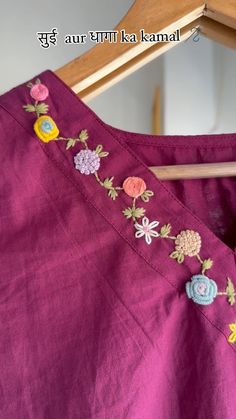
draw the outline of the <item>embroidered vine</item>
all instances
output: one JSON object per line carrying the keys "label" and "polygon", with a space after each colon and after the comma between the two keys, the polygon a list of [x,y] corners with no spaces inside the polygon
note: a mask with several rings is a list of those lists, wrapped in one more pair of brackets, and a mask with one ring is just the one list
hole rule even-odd
{"label": "embroidered vine", "polygon": [[[38,79],[33,83],[27,83],[30,90],[30,95],[35,102],[23,105],[24,111],[35,113],[37,118],[34,124],[34,131],[40,140],[47,143],[52,140],[66,142],[66,150],[73,148],[77,143],[81,144],[83,148],[75,154],[74,159],[75,168],[83,175],[93,175],[100,186],[106,190],[109,197],[113,200],[117,198],[120,192],[125,193],[131,200],[130,205],[126,208],[122,210],[123,215],[134,224],[135,238],[139,239],[143,237],[145,241],[149,246],[154,238],[169,240],[174,242],[174,249],[169,256],[181,265],[187,257],[195,258],[200,265],[200,273],[192,276],[185,286],[188,298],[193,300],[196,304],[207,305],[212,303],[217,296],[223,296],[227,297],[227,301],[231,306],[235,304],[235,289],[233,283],[229,277],[224,291],[219,291],[216,282],[205,275],[206,271],[210,270],[214,264],[211,258],[203,259],[200,253],[202,244],[201,237],[198,232],[188,229],[180,231],[177,235],[171,235],[172,226],[168,223],[163,225],[159,230],[156,229],[161,223],[157,220],[150,221],[146,215],[146,209],[140,205],[140,201],[146,204],[155,193],[147,188],[145,181],[141,177],[129,176],[124,180],[122,186],[114,186],[114,176],[106,177],[103,181],[99,175],[99,171],[101,163],[101,159],[106,157],[110,154],[102,149],[104,145],[100,144],[93,150],[88,147],[89,135],[87,129],[81,130],[77,137],[73,138],[60,136],[58,127],[53,119],[48,115],[49,107],[45,102],[49,94],[48,88]],[[231,332],[228,341],[232,343],[236,343],[236,322],[229,325]]]}
{"label": "embroidered vine", "polygon": [[195,257],[200,264],[201,268],[201,274],[193,275],[190,281],[186,283],[186,291],[188,298],[192,299],[195,303],[202,305],[208,305],[212,303],[217,296],[226,296],[228,302],[231,306],[235,304],[235,297],[236,295],[234,286],[230,278],[227,278],[227,283],[225,291],[219,291],[216,282],[204,275],[206,271],[210,269],[213,265],[213,260],[210,258],[203,260],[200,255],[201,245],[201,238],[198,232],[191,230],[183,230],[176,236],[170,236],[171,228],[171,224],[166,224],[162,226],[159,232],[151,229],[158,226],[159,222],[155,221],[150,224],[148,219],[145,216],[142,220],[142,225],[136,223],[135,226],[138,231],[135,234],[137,238],[144,236],[149,245],[151,241],[151,237],[159,237],[165,239],[169,239],[175,242],[175,249],[169,256],[174,259],[180,264],[184,262],[184,256]]}
{"label": "embroidered vine", "polygon": [[[140,199],[145,203],[149,202],[149,200],[154,194],[152,191],[147,189],[146,184],[142,178],[136,177],[129,177],[124,180],[122,187],[124,191],[132,200],[132,205],[122,211],[124,215],[127,219],[131,219],[135,223],[137,219],[142,218],[145,213],[145,209],[142,207],[137,207],[136,204],[137,200]],[[146,227],[148,230],[148,226],[146,222]],[[153,228],[154,226],[150,227]]]}
{"label": "embroidered vine", "polygon": [[124,188],[117,186],[113,186],[113,181],[114,177],[107,177],[103,182],[99,176],[98,171],[100,167],[100,159],[109,155],[108,152],[103,151],[103,145],[99,144],[94,151],[88,148],[87,141],[89,137],[87,130],[83,130],[80,134],[82,133],[83,140],[82,142],[85,148],[85,149],[77,153],[74,157],[75,168],[80,171],[80,173],[88,175],[93,174],[100,185],[108,191],[108,195],[111,199],[115,200],[119,192]]}
{"label": "embroidered vine", "polygon": [[74,156],[74,161],[76,169],[81,173],[86,175],[93,174],[100,185],[108,191],[108,195],[112,200],[116,199],[120,191],[125,190],[126,193],[133,198],[132,206],[123,211],[124,215],[128,218],[132,218],[134,221],[144,215],[146,209],[136,207],[136,200],[139,196],[144,202],[148,202],[150,197],[153,195],[153,192],[146,189],[146,185],[142,179],[133,177],[128,178],[124,181],[123,186],[113,186],[114,176],[108,177],[103,180],[99,177],[98,171],[100,167],[100,159],[109,155],[109,153],[103,150],[103,145],[99,144],[94,151],[89,148],[87,142],[89,137],[87,129],[82,130],[76,138],[59,136],[59,130],[54,120],[48,115],[49,107],[44,101],[48,97],[49,93],[48,88],[37,78],[35,83],[28,83],[27,85],[30,89],[30,95],[35,101],[34,103],[23,105],[25,111],[35,113],[37,118],[34,124],[34,130],[39,139],[46,143],[53,140],[56,141],[66,141],[66,150],[74,147],[76,143],[80,143],[84,146],[85,150],[82,150]]}

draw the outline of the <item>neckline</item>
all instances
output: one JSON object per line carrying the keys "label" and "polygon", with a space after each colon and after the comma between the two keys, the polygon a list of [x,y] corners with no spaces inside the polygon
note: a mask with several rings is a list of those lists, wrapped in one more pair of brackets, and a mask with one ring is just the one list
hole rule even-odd
{"label": "neckline", "polygon": [[[139,133],[125,130],[113,126],[105,122],[85,103],[51,70],[48,69],[37,75],[34,79],[39,78],[47,84],[51,84],[53,92],[50,97],[51,101],[49,113],[55,115],[55,120],[58,120],[59,114],[59,102],[57,95],[59,92],[65,94],[65,90],[67,93],[67,98],[70,104],[78,113],[78,119],[89,124],[96,122],[103,131],[103,135],[110,135],[108,148],[113,141],[117,146],[117,152],[122,149],[125,150],[125,154],[129,156],[135,166],[136,171],[139,171],[138,164],[143,174],[145,171],[145,177],[154,180],[154,188],[157,194],[163,199],[163,195],[167,195],[169,199],[168,204],[173,201],[181,207],[182,211],[190,215],[204,230],[211,237],[227,252],[235,257],[235,251],[225,244],[210,228],[167,188],[165,184],[152,173],[144,162],[127,145],[124,141],[124,137],[128,138],[131,143],[133,139],[137,144],[137,138],[141,145],[143,144],[152,146],[156,146],[155,140],[158,139],[163,141],[162,145],[169,147],[176,147],[176,140],[178,143],[178,147],[182,147],[187,148],[186,140],[192,139],[188,147],[209,147],[220,148],[236,146],[236,133],[180,135],[159,135]],[[32,130],[32,121],[35,117],[25,113],[22,116],[22,108],[20,115],[18,101],[10,107],[8,99],[10,93],[15,93],[22,102],[28,100],[26,86],[27,82],[14,88],[0,96],[0,105],[6,110],[28,130],[31,135],[35,136]],[[132,175],[131,168],[127,167],[126,177]],[[51,148],[51,144],[41,144],[44,149]],[[60,147],[61,144],[56,144],[63,153],[64,147]],[[112,164],[110,160],[105,162],[108,167]],[[86,126],[80,124],[80,129]],[[64,151],[65,155],[70,153]],[[66,109],[62,105],[63,111]],[[81,114],[84,116],[81,120]],[[203,144],[207,141],[207,144]]]}
{"label": "neckline", "polygon": [[[236,147],[236,133],[210,134],[177,135],[160,135],[139,133],[125,130],[108,124],[101,120],[101,123],[113,133],[113,137],[115,138],[114,132],[124,145],[124,138],[128,137],[130,142],[134,141],[137,144],[154,147],[171,147],[176,148],[176,140],[178,144],[178,148],[189,149],[196,147],[201,149],[214,148],[214,149],[218,148],[222,149],[233,146]],[[232,249],[217,236],[196,214],[170,191],[168,189],[162,180],[158,179],[149,169],[147,165],[134,153],[135,156],[140,162],[155,178],[158,184],[159,188],[167,190],[175,201],[187,212],[198,221],[199,224],[203,225],[208,234],[214,237],[221,245],[227,251],[236,257],[236,245],[234,249]],[[155,140],[158,139],[163,141],[157,144]],[[188,139],[189,145],[185,144]],[[205,144],[206,140],[208,144]]]}
{"label": "neckline", "polygon": [[[182,207],[183,211],[189,213],[199,224],[203,226],[208,235],[212,236],[214,240],[218,241],[222,248],[233,256],[236,257],[236,246],[233,250],[223,242],[199,217],[191,211],[191,209],[180,200],[170,191],[168,189],[165,184],[152,173],[148,167],[124,142],[121,137],[129,137],[129,141],[133,142],[131,138],[139,140],[140,144],[151,145],[155,146],[155,140],[158,138],[163,140],[163,145],[176,147],[176,141],[178,141],[178,147],[187,147],[186,140],[191,138],[191,142],[189,145],[189,149],[194,146],[202,148],[207,147],[222,148],[232,146],[236,146],[236,133],[208,134],[178,135],[160,135],[139,133],[125,130],[121,128],[115,127],[105,122],[67,86],[56,74],[52,72],[52,75],[56,77],[66,88],[85,108],[92,118],[98,122],[103,127],[104,131],[109,131],[114,141],[118,142],[131,154],[138,164],[140,164],[145,170],[147,176],[154,178],[158,192],[165,190],[169,195],[171,199],[178,203]],[[153,143],[149,142],[147,143],[146,138],[153,141]],[[206,146],[200,143],[205,143],[206,139],[208,142]],[[52,70],[46,70],[50,72]]]}
{"label": "neckline", "polygon": [[[197,217],[180,201],[167,188],[149,169],[145,164],[120,138],[120,133],[140,138],[146,134],[133,133],[110,126],[101,120],[89,106],[82,101],[57,75],[50,70],[46,70],[33,78],[39,78],[49,89],[50,95],[47,101],[49,105],[49,114],[56,122],[60,130],[61,135],[66,137],[75,136],[83,129],[88,129],[89,135],[89,147],[94,150],[98,144],[103,144],[104,150],[109,151],[109,157],[103,160],[99,170],[103,179],[107,177],[114,176],[117,185],[121,185],[127,176],[136,176],[144,179],[148,189],[154,190],[154,196],[145,206],[149,220],[158,220],[161,226],[168,223],[172,225],[174,236],[183,230],[190,229],[198,232],[202,238],[203,258],[213,258],[214,264],[209,273],[209,277],[213,278],[217,283],[219,290],[224,290],[227,275],[236,283],[235,253],[227,246]],[[173,243],[163,240],[156,240],[149,246],[142,240],[135,238],[132,223],[123,216],[122,210],[130,205],[130,198],[122,193],[116,201],[111,201],[104,190],[100,188],[93,176],[83,175],[74,169],[73,156],[82,149],[79,143],[73,148],[66,151],[64,142],[56,142],[42,143],[33,132],[34,115],[26,113],[22,108],[23,104],[29,103],[29,92],[26,86],[27,82],[0,96],[0,106],[12,115],[34,140],[48,157],[49,161],[74,185],[75,193],[80,193],[82,198],[89,202],[131,248],[169,284],[177,293],[180,299],[185,298],[187,304],[194,304],[186,299],[185,284],[194,274],[199,274],[199,265],[190,256],[183,264],[179,264],[168,256],[173,250]],[[193,305],[207,320],[227,337],[228,333],[228,323],[236,320],[236,309],[230,306],[225,311],[225,300],[218,298],[214,303],[208,306]],[[209,135],[191,135],[193,141],[203,141],[207,137],[212,140],[212,146],[235,146],[236,134],[213,134]],[[170,141],[180,140],[191,136],[161,136],[165,140],[170,137]],[[222,261],[227,259],[227,272]],[[148,135],[150,139],[155,139],[156,135]]]}

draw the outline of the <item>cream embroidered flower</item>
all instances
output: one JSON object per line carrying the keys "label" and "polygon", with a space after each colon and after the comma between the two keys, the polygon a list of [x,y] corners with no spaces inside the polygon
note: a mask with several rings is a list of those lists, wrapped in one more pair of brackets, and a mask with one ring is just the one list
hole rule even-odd
{"label": "cream embroidered flower", "polygon": [[196,232],[192,230],[185,230],[180,232],[177,236],[175,240],[175,251],[171,253],[170,257],[176,259],[177,259],[178,263],[182,263],[184,261],[184,257],[187,256],[193,257],[198,255],[200,251],[201,247],[201,238],[198,232]]}
{"label": "cream embroidered flower", "polygon": [[159,233],[152,229],[159,225],[159,222],[157,221],[153,221],[150,223],[149,224],[149,220],[147,217],[143,217],[142,220],[142,224],[140,224],[136,222],[134,225],[137,231],[135,232],[135,236],[136,238],[140,238],[144,236],[147,244],[151,244],[152,240],[152,237],[158,237],[159,235]]}

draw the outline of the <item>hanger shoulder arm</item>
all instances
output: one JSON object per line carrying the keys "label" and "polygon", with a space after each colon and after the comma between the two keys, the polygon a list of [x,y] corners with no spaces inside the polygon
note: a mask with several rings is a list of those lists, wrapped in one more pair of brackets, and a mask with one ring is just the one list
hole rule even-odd
{"label": "hanger shoulder arm", "polygon": [[[152,42],[122,43],[112,43],[104,42],[95,46],[85,53],[55,71],[56,74],[70,87],[77,93],[78,93],[91,86],[126,63],[133,58],[138,56],[143,51],[153,46]],[[183,0],[179,2],[175,0],[161,0],[157,2],[156,0],[136,0],[127,13],[115,28],[118,32],[123,29],[128,33],[134,33],[138,36],[142,27],[146,33],[172,33],[178,29],[180,29],[204,14],[205,3],[201,0]]]}

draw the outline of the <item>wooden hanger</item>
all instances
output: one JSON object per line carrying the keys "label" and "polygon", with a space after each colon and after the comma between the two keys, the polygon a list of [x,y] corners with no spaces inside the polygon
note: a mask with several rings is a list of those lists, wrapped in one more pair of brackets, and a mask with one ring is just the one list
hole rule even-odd
{"label": "wooden hanger", "polygon": [[[182,42],[192,35],[192,28],[198,28],[203,35],[230,48],[236,48],[236,0],[231,0],[227,2],[223,0],[210,0],[204,3],[200,0],[181,0],[181,2],[161,0],[136,0],[127,13],[114,30],[125,29],[126,33],[135,33],[138,37],[140,29],[144,28],[146,33],[165,33],[170,34],[180,29]],[[58,76],[74,91],[78,94],[81,99],[86,102],[93,98],[122,79],[178,44],[173,42],[159,43],[112,43],[104,42],[95,46],[85,53],[55,71]],[[213,163],[186,165],[151,167],[150,169],[156,174],[159,179],[178,179],[215,177],[224,176],[236,176],[236,162],[226,162],[222,163]]]}

